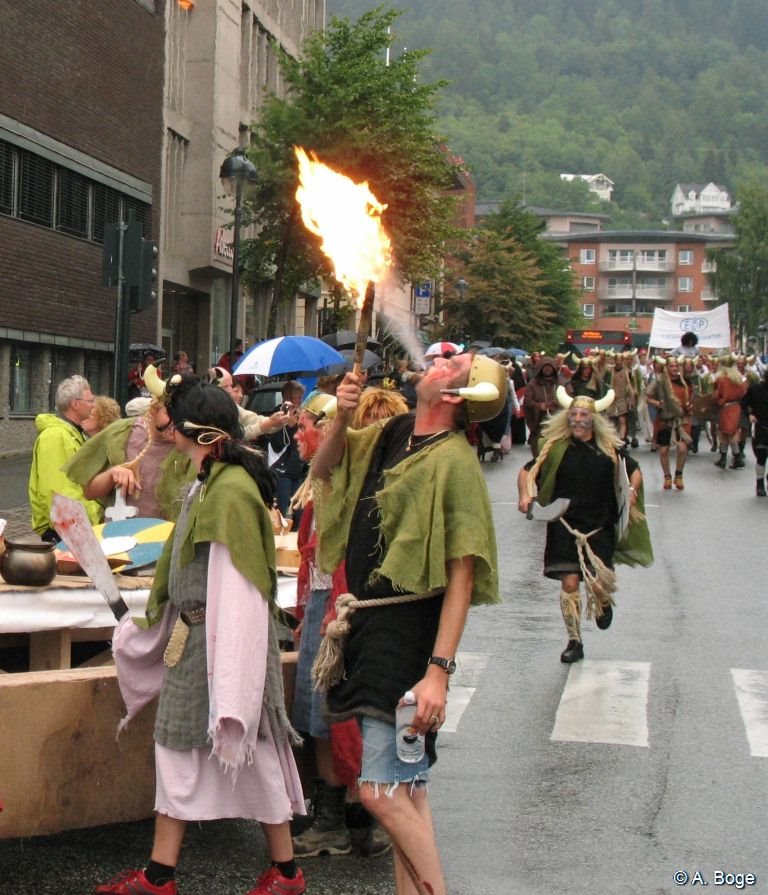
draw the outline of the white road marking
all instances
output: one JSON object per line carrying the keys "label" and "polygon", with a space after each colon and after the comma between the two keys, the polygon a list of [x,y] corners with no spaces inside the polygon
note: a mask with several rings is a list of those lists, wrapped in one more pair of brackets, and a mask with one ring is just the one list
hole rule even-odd
{"label": "white road marking", "polygon": [[556,716],[555,723],[550,739],[556,741],[591,742],[648,747],[647,709],[650,673],[650,663],[609,661],[583,660],[571,666]]}
{"label": "white road marking", "polygon": [[459,653],[456,658],[457,664],[457,669],[451,679],[446,712],[446,721],[440,729],[440,734],[456,732],[464,712],[468,706],[475,691],[480,678],[489,660],[488,655],[479,653]]}
{"label": "white road marking", "polygon": [[731,672],[734,682],[736,694],[752,757],[768,757],[768,672],[753,670],[732,668]]}

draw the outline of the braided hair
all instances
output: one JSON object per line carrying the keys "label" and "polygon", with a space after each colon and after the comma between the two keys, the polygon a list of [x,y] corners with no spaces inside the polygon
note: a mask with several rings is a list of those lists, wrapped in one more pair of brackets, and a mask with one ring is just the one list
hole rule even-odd
{"label": "braided hair", "polygon": [[242,466],[255,481],[265,504],[270,507],[274,499],[275,487],[274,475],[268,468],[262,453],[248,445],[243,439],[244,432],[239,420],[238,409],[232,398],[215,385],[203,382],[191,374],[178,374],[166,385],[168,410],[175,427],[182,435],[202,445],[211,445],[211,450],[202,463],[198,477],[202,482],[208,478],[213,463],[217,461]]}

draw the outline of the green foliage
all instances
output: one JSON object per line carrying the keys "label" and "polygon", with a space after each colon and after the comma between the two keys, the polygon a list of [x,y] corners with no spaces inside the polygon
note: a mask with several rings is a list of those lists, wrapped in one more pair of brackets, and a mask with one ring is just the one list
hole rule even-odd
{"label": "green foliage", "polygon": [[455,282],[462,279],[468,284],[466,288],[449,287],[441,300],[447,323],[447,335],[462,339],[485,338],[500,346],[544,345],[553,351],[564,332],[578,317],[578,293],[572,272],[557,245],[540,238],[544,224],[540,218],[512,202],[506,202],[497,213],[488,216],[479,230],[471,234],[455,255],[460,263]]}
{"label": "green foliage", "polygon": [[260,224],[258,236],[243,246],[244,276],[253,283],[273,281],[276,302],[290,299],[301,284],[332,274],[328,262],[319,250],[319,241],[304,228],[295,198],[298,179],[294,145],[315,153],[321,161],[358,182],[367,181],[378,200],[387,206],[382,220],[393,245],[398,275],[405,281],[431,277],[438,269],[445,241],[451,232],[452,204],[443,194],[456,173],[452,161],[440,150],[434,129],[434,101],[442,83],[423,83],[419,73],[426,51],[393,53],[387,66],[385,53],[392,40],[388,32],[398,14],[378,8],[364,14],[356,24],[333,18],[324,33],[309,37],[298,60],[282,54],[281,65],[288,92],[286,100],[274,96],[268,99],[254,128],[249,155],[260,171],[260,187],[247,206],[252,219]]}
{"label": "green foliage", "polygon": [[711,250],[708,255],[717,265],[716,271],[709,276],[718,295],[720,303],[728,301],[731,320],[741,338],[756,335],[758,326],[768,321],[768,239],[768,181],[745,183],[740,190],[741,204],[734,221],[737,237],[735,250]]}
{"label": "green foliage", "polygon": [[[433,48],[422,69],[426,77],[451,81],[441,98],[438,118],[452,149],[466,160],[478,185],[478,197],[488,199],[521,194],[523,180],[534,184],[539,174],[604,173],[617,183],[610,215],[639,215],[643,227],[666,218],[676,182],[722,182],[732,190],[768,160],[768,16],[751,0],[475,0],[411,0],[399,26],[406,46]],[[355,16],[368,7],[370,0],[328,0],[331,11]],[[550,199],[537,193],[537,204],[560,208],[568,196]]]}

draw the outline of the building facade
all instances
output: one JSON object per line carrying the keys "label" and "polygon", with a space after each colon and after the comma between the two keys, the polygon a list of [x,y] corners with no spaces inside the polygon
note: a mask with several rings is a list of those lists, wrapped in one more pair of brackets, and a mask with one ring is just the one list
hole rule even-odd
{"label": "building facade", "polygon": [[[251,126],[267,93],[281,91],[277,48],[296,55],[306,35],[324,25],[324,0],[197,0],[102,0],[97,4],[62,5],[43,0],[31,5],[21,0],[0,0],[4,37],[0,98],[0,453],[30,449],[35,436],[34,415],[52,409],[56,383],[74,373],[87,375],[96,393],[112,393],[116,289],[101,286],[104,228],[134,213],[145,237],[158,243],[158,300],[152,308],[131,317],[131,341],[158,343],[170,354],[184,348],[202,370],[228,348],[232,261],[232,201],[225,196],[218,172],[227,153],[248,143]],[[285,326],[299,332],[316,327],[317,296],[307,295],[286,312]],[[260,296],[241,295],[238,335],[250,341],[263,330],[259,322]]]}
{"label": "building facade", "polygon": [[637,343],[648,342],[655,307],[677,312],[692,312],[711,309],[718,300],[707,275],[714,269],[707,257],[707,249],[733,246],[731,235],[664,231],[602,231],[590,234],[548,234],[546,238],[554,240],[562,245],[576,274],[581,291],[582,327],[607,330],[627,330],[633,333]]}
{"label": "building facade", "polygon": [[[96,392],[110,392],[117,290],[101,286],[102,245],[106,225],[135,213],[146,238],[158,237],[162,150],[162,96],[164,45],[164,0],[102,0],[97,4],[73,4],[66,8],[47,0],[30,5],[19,0],[0,0],[0,19],[4,27],[2,85],[0,92],[0,452],[28,449],[35,437],[34,415],[52,408],[56,382],[75,373],[87,375]],[[155,308],[132,318],[133,337],[138,340],[155,339],[157,312]]]}

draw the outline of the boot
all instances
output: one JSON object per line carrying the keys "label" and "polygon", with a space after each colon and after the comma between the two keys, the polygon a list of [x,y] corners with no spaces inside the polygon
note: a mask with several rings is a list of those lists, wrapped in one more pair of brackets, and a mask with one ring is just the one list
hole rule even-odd
{"label": "boot", "polygon": [[367,857],[376,857],[381,856],[389,852],[392,847],[392,842],[390,836],[384,828],[378,821],[372,820],[372,822],[366,830],[360,845],[360,850],[363,855]]}
{"label": "boot", "polygon": [[735,453],[733,456],[733,460],[730,469],[741,469],[745,468],[745,459],[741,453]]}
{"label": "boot", "polygon": [[561,610],[569,639],[567,647],[561,654],[561,662],[568,664],[583,659],[583,646],[581,640],[580,622],[581,608],[581,603],[579,590],[572,593],[561,590],[560,597]]}
{"label": "boot", "polygon": [[725,452],[720,452],[718,460],[716,461],[714,465],[722,469],[726,469],[726,465],[727,453]]}
{"label": "boot", "polygon": [[765,479],[761,478],[757,479],[756,492],[756,497],[767,497],[766,490]]}
{"label": "boot", "polygon": [[315,819],[308,829],[293,839],[294,854],[296,858],[311,857],[322,855],[345,855],[350,853],[351,847],[349,832],[345,823],[345,802],[347,790],[345,786],[333,787],[322,781],[317,789]]}

